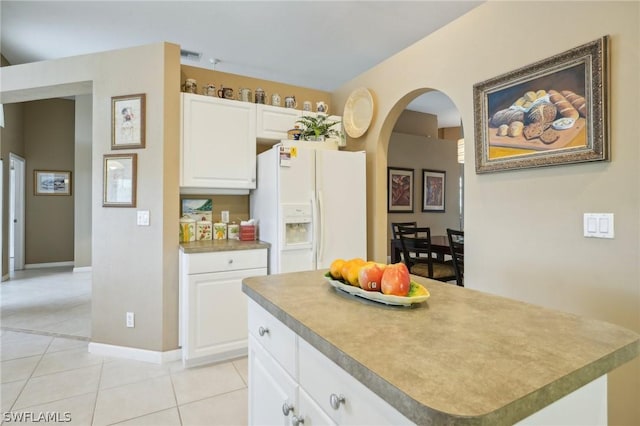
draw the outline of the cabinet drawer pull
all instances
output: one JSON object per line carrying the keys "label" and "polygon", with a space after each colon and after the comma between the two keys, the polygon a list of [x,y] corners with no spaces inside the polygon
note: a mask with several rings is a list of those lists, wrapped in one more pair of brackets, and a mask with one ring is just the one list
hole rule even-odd
{"label": "cabinet drawer pull", "polygon": [[302,416],[298,416],[294,415],[291,420],[291,422],[292,426],[299,426],[300,424],[304,424],[304,419]]}
{"label": "cabinet drawer pull", "polygon": [[292,412],[294,411],[294,406],[285,401],[282,406],[282,411],[285,416],[287,416]]}
{"label": "cabinet drawer pull", "polygon": [[228,262],[228,264],[232,264],[233,263],[233,259],[229,259]]}
{"label": "cabinet drawer pull", "polygon": [[345,403],[345,398],[343,394],[337,395],[332,393],[330,396],[330,404],[332,408],[336,410],[339,409],[340,405]]}
{"label": "cabinet drawer pull", "polygon": [[269,329],[266,327],[259,326],[258,332],[260,336],[264,336],[264,335],[269,333]]}

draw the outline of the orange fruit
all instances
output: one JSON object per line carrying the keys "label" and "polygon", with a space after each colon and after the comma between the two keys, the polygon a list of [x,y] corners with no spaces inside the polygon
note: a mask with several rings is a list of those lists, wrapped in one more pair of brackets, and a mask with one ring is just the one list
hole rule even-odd
{"label": "orange fruit", "polygon": [[351,285],[359,287],[359,277],[358,279],[360,269],[367,263],[363,259],[359,258],[356,258],[349,261],[348,270],[346,275],[343,275],[343,278]]}
{"label": "orange fruit", "polygon": [[342,278],[342,267],[343,267],[345,262],[347,262],[343,259],[336,259],[331,263],[330,268],[330,273],[333,278],[337,280],[343,279]]}

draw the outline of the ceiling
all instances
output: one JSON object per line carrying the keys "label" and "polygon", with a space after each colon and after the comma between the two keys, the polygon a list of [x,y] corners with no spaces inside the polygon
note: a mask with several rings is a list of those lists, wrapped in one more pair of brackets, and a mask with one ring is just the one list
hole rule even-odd
{"label": "ceiling", "polygon": [[[165,41],[179,44],[182,49],[200,53],[200,60],[182,59],[184,64],[242,75],[328,91],[332,91],[379,63],[447,24],[482,3],[482,1],[251,1],[22,1],[1,0],[0,5],[0,50],[12,65],[129,47]],[[407,109],[438,115],[438,127],[453,127],[461,124],[458,110],[444,93],[433,91],[419,97]]]}

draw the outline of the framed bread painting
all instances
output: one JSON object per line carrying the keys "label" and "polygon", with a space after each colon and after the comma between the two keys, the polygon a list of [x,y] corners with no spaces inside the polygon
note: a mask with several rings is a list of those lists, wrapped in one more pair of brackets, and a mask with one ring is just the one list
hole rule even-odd
{"label": "framed bread painting", "polygon": [[608,117],[608,36],[599,39],[513,71],[474,85],[475,152],[476,156],[476,172],[481,173],[575,163],[609,160]]}

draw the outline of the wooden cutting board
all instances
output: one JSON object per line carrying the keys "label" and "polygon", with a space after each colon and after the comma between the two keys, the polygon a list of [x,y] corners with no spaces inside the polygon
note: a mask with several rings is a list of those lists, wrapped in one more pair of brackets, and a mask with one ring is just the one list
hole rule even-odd
{"label": "wooden cutting board", "polygon": [[512,148],[542,151],[554,150],[571,146],[586,146],[586,122],[584,118],[580,117],[576,122],[572,128],[564,130],[556,130],[560,136],[556,141],[550,144],[544,144],[539,138],[535,138],[528,140],[522,135],[516,137],[504,136],[496,136],[498,128],[489,128],[489,146]]}

